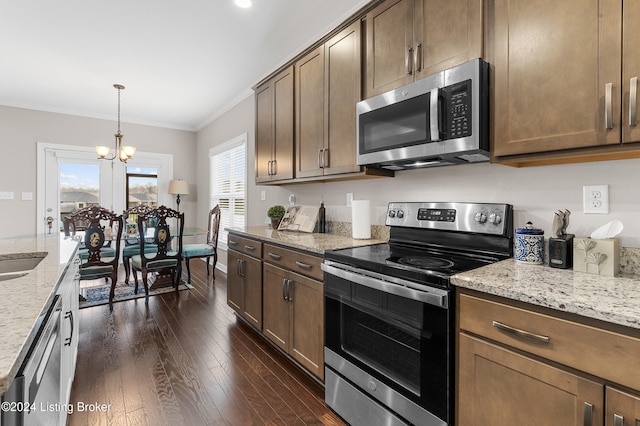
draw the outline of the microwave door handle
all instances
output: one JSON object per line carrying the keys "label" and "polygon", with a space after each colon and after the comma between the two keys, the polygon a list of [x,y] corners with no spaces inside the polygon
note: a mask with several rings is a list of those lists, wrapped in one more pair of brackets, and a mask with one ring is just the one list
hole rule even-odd
{"label": "microwave door handle", "polygon": [[439,104],[438,100],[439,94],[439,88],[435,88],[431,90],[430,95],[430,137],[431,141],[439,141],[440,139],[438,111],[439,109]]}

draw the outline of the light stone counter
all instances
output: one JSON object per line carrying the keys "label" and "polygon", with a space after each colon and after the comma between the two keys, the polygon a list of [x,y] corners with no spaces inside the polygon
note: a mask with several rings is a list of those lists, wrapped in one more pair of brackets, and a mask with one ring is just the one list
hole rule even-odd
{"label": "light stone counter", "polygon": [[0,240],[0,259],[16,258],[15,253],[47,252],[47,256],[33,270],[23,277],[0,282],[0,323],[2,327],[0,335],[0,395],[4,394],[24,360],[27,351],[35,338],[39,316],[46,313],[52,302],[59,282],[77,249],[78,241],[60,239],[57,235],[37,237],[25,237]]}
{"label": "light stone counter", "polygon": [[289,231],[279,231],[263,226],[255,226],[257,227],[237,228],[229,228],[227,231],[243,236],[259,239],[263,241],[323,255],[325,251],[330,250],[376,244],[386,242],[378,239],[354,239],[347,236],[331,233],[308,233]]}
{"label": "light stone counter", "polygon": [[572,313],[629,327],[640,329],[640,279],[636,276],[626,276],[610,277],[553,268],[546,266],[525,264],[509,259],[453,276],[451,282],[457,286],[557,310]]}

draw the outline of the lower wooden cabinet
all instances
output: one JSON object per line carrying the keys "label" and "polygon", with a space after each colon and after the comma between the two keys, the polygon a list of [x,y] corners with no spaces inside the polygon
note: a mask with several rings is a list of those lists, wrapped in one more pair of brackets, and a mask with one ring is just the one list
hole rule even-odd
{"label": "lower wooden cabinet", "polygon": [[547,425],[640,426],[640,382],[636,379],[640,365],[638,331],[607,325],[607,330],[584,322],[580,319],[565,315],[561,318],[550,311],[528,305],[464,290],[458,293],[457,409],[456,424],[460,426]]}
{"label": "lower wooden cabinet", "polygon": [[529,425],[534,426],[550,425],[579,426],[589,425],[598,426],[603,425],[604,404],[603,385],[582,377],[463,333],[459,337],[458,425],[473,426]]}
{"label": "lower wooden cabinet", "polygon": [[267,338],[316,376],[323,380],[324,376],[324,360],[323,356],[324,336],[324,310],[323,283],[276,266],[264,262],[263,269],[263,333]]}
{"label": "lower wooden cabinet", "polygon": [[262,330],[262,260],[237,252],[233,250],[229,250],[227,255],[228,257],[227,293],[227,303],[240,315],[258,330]]}

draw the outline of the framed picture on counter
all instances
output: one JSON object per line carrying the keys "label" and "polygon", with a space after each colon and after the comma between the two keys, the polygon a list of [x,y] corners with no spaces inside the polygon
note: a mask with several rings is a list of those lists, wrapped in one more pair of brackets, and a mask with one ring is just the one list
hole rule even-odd
{"label": "framed picture on counter", "polygon": [[305,232],[310,233],[314,230],[317,220],[319,206],[289,206],[287,209],[278,227],[278,231],[283,230]]}

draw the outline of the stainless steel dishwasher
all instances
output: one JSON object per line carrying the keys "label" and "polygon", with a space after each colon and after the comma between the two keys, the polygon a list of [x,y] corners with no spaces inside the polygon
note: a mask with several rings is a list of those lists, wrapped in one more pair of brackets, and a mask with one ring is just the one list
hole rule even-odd
{"label": "stainless steel dishwasher", "polygon": [[38,321],[42,325],[34,343],[30,349],[25,360],[12,384],[3,397],[3,407],[0,424],[4,426],[25,425],[58,425],[61,410],[66,408],[60,407],[61,395],[60,377],[62,340],[61,335],[61,297],[56,295],[52,306]]}

